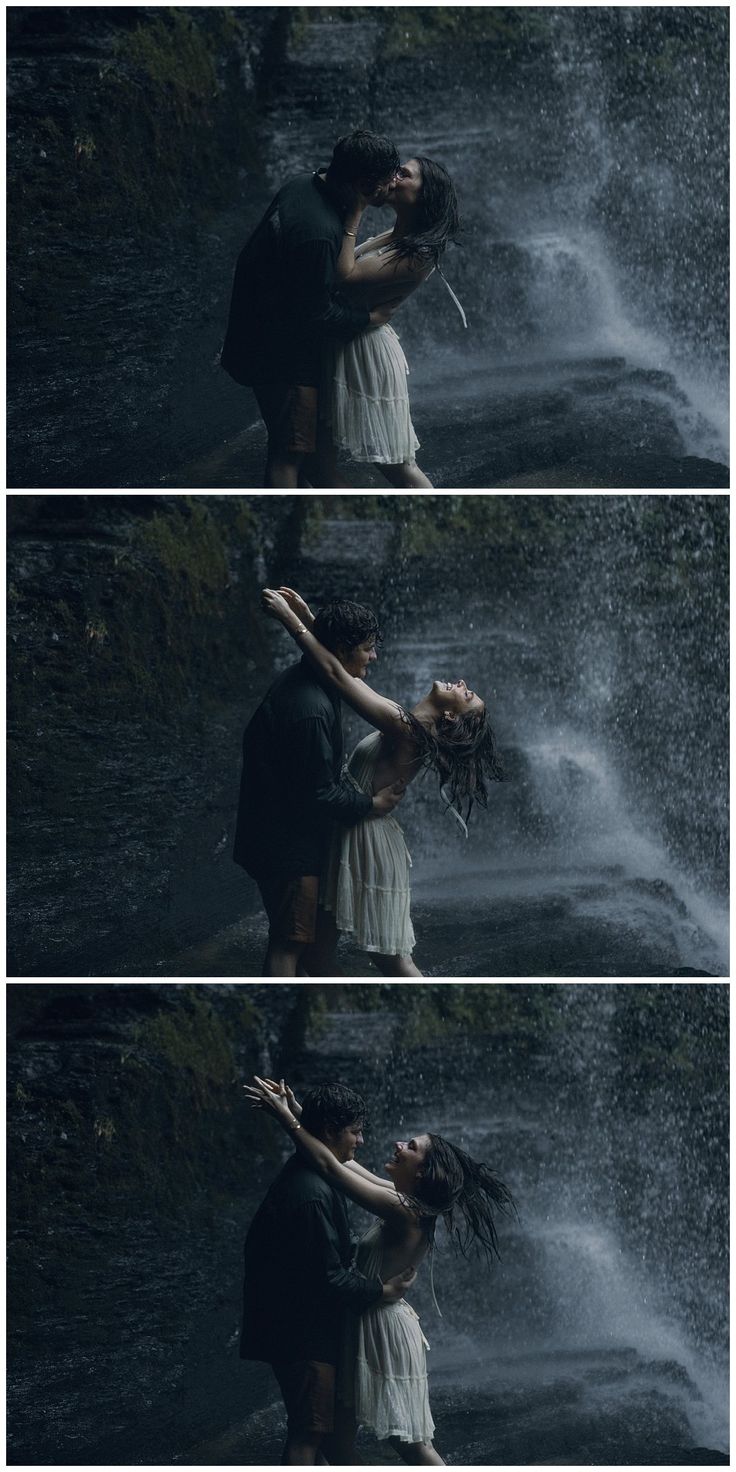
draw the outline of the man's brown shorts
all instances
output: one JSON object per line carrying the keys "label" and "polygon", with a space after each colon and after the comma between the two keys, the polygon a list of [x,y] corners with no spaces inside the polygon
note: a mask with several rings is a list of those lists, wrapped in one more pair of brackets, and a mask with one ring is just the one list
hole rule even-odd
{"label": "man's brown shorts", "polygon": [[336,1370],[334,1365],[312,1360],[302,1360],[289,1363],[277,1363],[273,1367],[287,1411],[288,1433],[290,1437],[307,1434],[316,1435],[326,1435],[334,1430],[335,1386]]}
{"label": "man's brown shorts", "polygon": [[269,943],[310,945],[314,942],[316,934],[319,888],[319,876],[307,875],[275,880],[258,879],[258,884],[269,921]]}
{"label": "man's brown shorts", "polygon": [[253,389],[269,435],[269,454],[310,455],[315,452],[317,428],[317,387],[306,385],[258,384]]}

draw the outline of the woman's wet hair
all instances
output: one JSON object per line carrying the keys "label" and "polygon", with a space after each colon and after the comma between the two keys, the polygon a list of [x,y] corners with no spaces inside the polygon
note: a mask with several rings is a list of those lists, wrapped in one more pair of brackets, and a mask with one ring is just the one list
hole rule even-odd
{"label": "woman's wet hair", "polygon": [[441,794],[448,804],[460,812],[465,808],[465,823],[469,818],[474,802],[487,807],[489,782],[503,781],[503,772],[497,750],[495,737],[485,707],[449,718],[443,715],[430,728],[418,721],[412,713],[402,708],[402,716],[415,738],[423,765],[434,770],[438,775]]}
{"label": "woman's wet hair", "polygon": [[515,1213],[515,1204],[510,1190],[485,1163],[476,1161],[464,1151],[439,1135],[429,1134],[430,1146],[425,1158],[412,1196],[401,1198],[428,1224],[431,1238],[437,1218],[441,1217],[454,1244],[465,1258],[477,1247],[488,1256],[499,1256],[496,1223],[496,1215]]}
{"label": "woman's wet hair", "polygon": [[364,1099],[357,1092],[346,1085],[339,1083],[319,1084],[308,1090],[303,1098],[301,1120],[302,1126],[311,1133],[321,1138],[327,1128],[337,1132],[352,1124],[358,1123],[363,1127],[367,1121],[367,1109]]}
{"label": "woman's wet hair", "polygon": [[362,183],[367,186],[372,193],[378,185],[392,177],[400,165],[400,157],[392,140],[364,129],[359,129],[337,140],[327,172],[327,177],[332,184],[339,185]]}
{"label": "woman's wet hair", "polygon": [[313,633],[320,643],[334,653],[340,646],[352,650],[369,639],[374,639],[376,646],[380,645],[382,637],[377,617],[370,607],[348,600],[335,600],[320,608],[315,618]]}
{"label": "woman's wet hair", "polygon": [[425,157],[416,157],[421,170],[422,183],[413,218],[411,231],[392,248],[399,259],[409,257],[418,262],[438,266],[449,242],[456,239],[460,229],[457,199],[453,181],[444,166]]}

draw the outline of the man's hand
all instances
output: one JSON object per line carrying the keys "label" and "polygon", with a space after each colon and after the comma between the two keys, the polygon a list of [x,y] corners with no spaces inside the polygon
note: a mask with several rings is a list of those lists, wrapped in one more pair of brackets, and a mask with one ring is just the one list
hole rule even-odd
{"label": "man's hand", "polygon": [[389,299],[381,303],[372,309],[369,314],[370,324],[377,326],[386,325],[394,314],[403,301],[402,295]]}
{"label": "man's hand", "polygon": [[383,1301],[392,1303],[397,1302],[402,1298],[413,1284],[417,1275],[417,1268],[409,1267],[404,1272],[384,1281],[382,1297]]}
{"label": "man's hand", "polygon": [[390,814],[404,796],[406,788],[406,783],[402,781],[397,782],[378,791],[372,798],[372,815],[382,817]]}

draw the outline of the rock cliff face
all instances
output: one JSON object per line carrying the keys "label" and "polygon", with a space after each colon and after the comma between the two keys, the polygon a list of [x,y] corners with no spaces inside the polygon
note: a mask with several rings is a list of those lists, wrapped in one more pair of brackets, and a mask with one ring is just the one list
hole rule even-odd
{"label": "rock cliff face", "polygon": [[[728,874],[726,691],[722,679],[727,641],[727,508],[719,497],[394,497],[10,497],[9,565],[10,967],[11,975],[258,976],[264,938],[255,888],[230,861],[243,725],[277,669],[294,658],[291,640],[263,618],[256,604],[262,583],[290,582],[315,606],[334,596],[353,596],[378,608],[386,637],[376,678],[380,690],[414,701],[435,678],[467,677],[488,701],[509,780],[494,787],[488,814],[474,813],[467,841],[453,834],[431,778],[413,784],[401,812],[415,866],[414,887],[423,966],[466,976],[555,974],[562,963],[578,974],[672,975],[684,967],[722,975],[727,924],[721,905]],[[358,717],[345,716],[347,749],[365,732]],[[365,975],[365,959],[355,955],[353,975]]]}
{"label": "rock cliff face", "polygon": [[[724,486],[727,270],[726,15],[712,7],[541,8],[245,6],[236,7],[12,7],[9,36],[10,482],[15,487],[256,487],[262,478],[262,441],[253,401],[216,367],[235,258],[277,180],[326,160],[336,136],[360,124],[393,134],[401,151],[439,157],[459,183],[464,249],[446,257],[451,281],[468,309],[468,334],[437,278],[401,311],[401,326],[420,410],[417,431],[438,485]],[[362,469],[355,484],[374,484]]]}
{"label": "rock cliff face", "polygon": [[[318,1080],[340,1078],[364,1094],[371,1113],[363,1160],[379,1172],[395,1133],[437,1130],[495,1166],[516,1195],[520,1218],[500,1221],[501,1261],[495,1270],[454,1256],[441,1229],[434,1278],[444,1320],[436,1318],[425,1274],[412,1296],[432,1343],[432,1400],[442,1452],[460,1465],[535,1465],[550,1459],[633,1465],[723,1462],[727,1325],[727,988],[722,986],[385,985],[365,986],[70,983],[10,985],[8,1075],[9,1423],[11,1464],[265,1465],[277,1462],[284,1425],[274,1383],[264,1367],[238,1361],[241,1243],[256,1206],[289,1146],[278,1130],[243,1106],[240,1084],[253,1070],[287,1076],[299,1093]],[[388,1455],[371,1440],[362,1450],[370,1465]]]}
{"label": "rock cliff face", "polygon": [[[13,1461],[71,1461],[99,1446],[99,1461],[116,1461],[115,1443],[138,1423],[143,1447],[169,1461],[174,1420],[196,1440],[203,1407],[191,1404],[194,1369],[215,1381],[223,1370],[221,1340],[231,1337],[238,1319],[238,1266],[243,1229],[243,1202],[275,1160],[263,1131],[252,1132],[252,1116],[242,1103],[240,1082],[263,1065],[271,1025],[259,1010],[257,992],[226,988],[95,985],[13,987],[8,1003],[12,1061],[10,1082],[12,1261]],[[224,1364],[234,1384],[238,1362]],[[155,1425],[165,1403],[167,1428]]]}
{"label": "rock cliff face", "polygon": [[154,929],[161,937],[187,934],[190,910],[187,875],[195,865],[202,902],[218,908],[243,882],[230,857],[241,726],[262,681],[253,677],[269,663],[269,629],[256,607],[261,533],[256,513],[241,499],[60,497],[12,498],[9,505],[9,640],[10,843],[15,857],[11,886],[10,969],[18,974],[83,974],[103,970],[110,947],[132,959],[138,937]]}
{"label": "rock cliff face", "polygon": [[221,424],[239,398],[211,365],[222,338],[224,305],[244,219],[264,185],[256,124],[260,79],[283,23],[276,8],[133,7],[13,9],[9,23],[9,187],[11,394],[12,483],[16,486],[157,485],[175,457],[200,448],[197,423]]}

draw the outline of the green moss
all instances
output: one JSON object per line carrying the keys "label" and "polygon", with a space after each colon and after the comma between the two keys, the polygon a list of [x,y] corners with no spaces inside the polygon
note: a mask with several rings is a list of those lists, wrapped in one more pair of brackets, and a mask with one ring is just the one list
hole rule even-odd
{"label": "green moss", "polygon": [[222,539],[222,534],[205,505],[195,498],[185,497],[173,513],[157,514],[149,521],[140,523],[137,541],[143,553],[153,560],[156,572],[163,570],[170,580],[181,585],[181,592],[197,615],[212,607],[214,601],[222,596],[228,580],[227,554]]}
{"label": "green moss", "polygon": [[382,10],[386,28],[383,43],[384,53],[388,59],[427,49],[471,49],[481,45],[488,45],[509,55],[548,31],[550,20],[543,9],[493,6],[467,7],[389,7]]}
{"label": "green moss", "polygon": [[213,53],[204,34],[195,24],[185,8],[165,7],[153,19],[138,25],[134,31],[119,38],[117,46],[118,56],[141,72],[148,83],[170,95],[174,111],[182,120],[187,119],[193,105],[206,105],[217,93],[217,80]]}
{"label": "green moss", "polygon": [[50,329],[68,320],[69,292],[84,291],[96,269],[75,242],[157,229],[185,208],[190,219],[205,221],[237,196],[239,169],[261,170],[254,100],[247,95],[240,73],[241,41],[249,19],[225,7],[195,12],[181,7],[162,7],[142,17],[132,31],[121,26],[109,60],[77,69],[77,86],[70,99],[58,99],[58,113],[24,118],[9,156],[8,248],[16,263],[9,279],[9,315],[16,321]]}
{"label": "green moss", "polygon": [[[118,1052],[100,1054],[94,1081],[82,1083],[80,1095],[59,1100],[30,1093],[19,1084],[9,1102],[10,1126],[15,1144],[9,1155],[9,1191],[15,1226],[36,1236],[55,1216],[94,1211],[103,1216],[134,1210],[157,1211],[169,1217],[185,1216],[205,1205],[209,1211],[238,1192],[241,1181],[239,1158],[255,1144],[256,1130],[239,1088],[241,1071],[256,1064],[261,1017],[251,1000],[238,995],[217,1007],[210,1006],[205,989],[189,989],[182,999],[131,1026],[129,1042]],[[29,1143],[20,1148],[20,1135],[26,1135]]]}
{"label": "green moss", "polygon": [[526,1040],[530,1044],[559,1023],[559,1011],[554,987],[540,986],[530,988],[498,983],[487,986],[461,984],[451,987],[420,985],[399,993],[399,1003],[405,1010],[403,1026],[407,1040],[416,1044],[424,1044],[441,1038],[449,1033],[464,1033],[472,1037],[487,1034],[513,1033],[522,1049]]}
{"label": "green moss", "polygon": [[[134,1036],[140,1047],[156,1055],[174,1070],[180,1082],[185,1082],[193,1104],[199,1109],[210,1107],[215,1103],[229,1111],[235,1103],[234,1085],[237,1079],[237,1069],[231,1035],[222,1018],[202,999],[195,996],[190,999],[187,1007],[157,1014],[154,1018],[139,1025]],[[242,1025],[247,1032],[252,1030],[256,1015],[255,1010],[247,1001],[242,1008]]]}
{"label": "green moss", "polygon": [[563,1025],[556,987],[540,985],[528,988],[502,983],[490,985],[459,984],[448,986],[429,983],[409,986],[395,983],[376,982],[368,984],[353,983],[333,986],[307,985],[301,987],[283,1034],[284,1064],[303,1051],[307,1034],[318,1038],[330,1012],[385,1011],[399,1016],[402,1039],[408,1044],[422,1046],[452,1033],[471,1036],[512,1032],[521,1044]]}
{"label": "green moss", "polygon": [[389,61],[431,50],[443,51],[449,48],[460,52],[485,45],[507,56],[514,55],[523,48],[549,34],[550,20],[543,8],[531,8],[490,6],[468,7],[407,7],[381,6],[379,14],[365,6],[334,7],[328,6],[290,7],[289,20],[289,40],[293,51],[298,52],[299,46],[315,23],[326,22],[347,27],[368,18],[381,20],[382,28],[380,43],[382,60]]}

